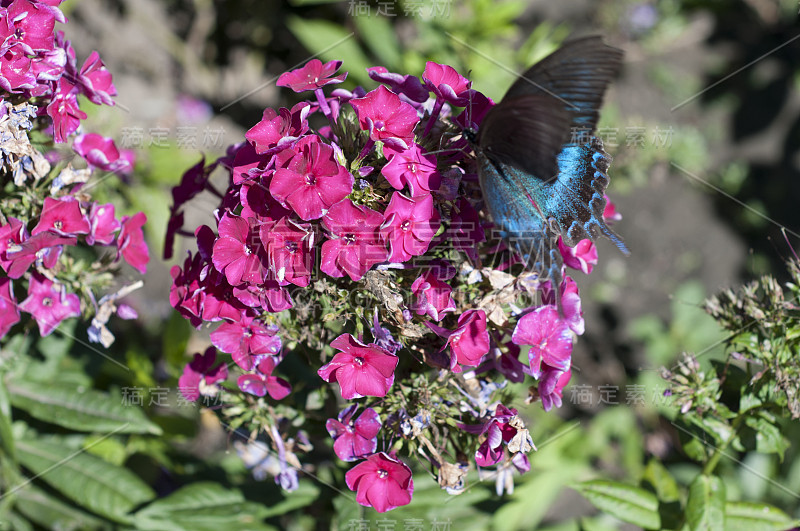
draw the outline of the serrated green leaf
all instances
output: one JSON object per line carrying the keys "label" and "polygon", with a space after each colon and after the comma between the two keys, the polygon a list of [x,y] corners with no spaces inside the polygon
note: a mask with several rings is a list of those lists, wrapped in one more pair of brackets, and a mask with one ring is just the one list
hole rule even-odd
{"label": "serrated green leaf", "polygon": [[183,487],[166,497],[156,501],[134,514],[134,523],[136,528],[143,531],[214,531],[220,529],[271,529],[261,523],[267,508],[254,502],[248,502],[238,490],[227,489],[218,483],[210,482],[198,482]]}
{"label": "serrated green leaf", "polygon": [[643,480],[652,485],[659,500],[666,502],[671,502],[679,499],[680,494],[678,484],[661,462],[651,457],[644,471]]}
{"label": "serrated green leaf", "polygon": [[339,25],[334,23],[322,20],[310,20],[292,17],[288,19],[287,24],[290,30],[310,53],[319,55],[323,61],[338,59],[346,59],[342,69],[349,72],[348,79],[358,84],[371,83],[366,71],[368,67],[373,66],[361,50],[352,33],[348,32]]}
{"label": "serrated green leaf", "polygon": [[20,380],[9,383],[8,388],[11,394],[12,405],[24,410],[37,419],[71,429],[86,432],[149,433],[157,435],[162,433],[160,427],[149,421],[139,407],[134,405],[124,405],[121,399],[95,390],[80,390],[74,387],[53,383],[45,384]]}
{"label": "serrated green leaf", "polygon": [[591,480],[579,484],[575,488],[598,508],[622,520],[647,529],[658,529],[661,524],[658,508],[658,501],[655,495],[647,490],[622,483],[608,480]]}
{"label": "serrated green leaf", "polygon": [[155,494],[141,479],[128,469],[112,465],[83,451],[75,451],[63,444],[38,440],[17,440],[18,460],[22,465],[62,494],[80,506],[116,521],[128,522],[127,513],[136,506],[153,498]]}
{"label": "serrated green leaf", "polygon": [[692,483],[689,488],[686,512],[687,522],[691,530],[715,530],[724,531],[725,527],[725,486],[721,479],[715,476],[708,476],[701,473]]}
{"label": "serrated green leaf", "polygon": [[44,528],[59,529],[79,529],[83,530],[96,529],[103,527],[105,523],[99,519],[64,503],[43,490],[32,485],[28,485],[16,491],[17,500],[15,506],[17,510],[31,520]]}
{"label": "serrated green leaf", "polygon": [[798,525],[798,521],[796,521],[779,509],[768,504],[748,502],[729,502],[725,505],[726,531],[781,531]]}

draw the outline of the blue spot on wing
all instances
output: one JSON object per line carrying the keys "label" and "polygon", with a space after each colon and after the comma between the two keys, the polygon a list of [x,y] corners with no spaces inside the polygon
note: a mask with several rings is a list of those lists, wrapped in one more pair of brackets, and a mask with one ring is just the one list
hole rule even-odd
{"label": "blue spot on wing", "polygon": [[493,161],[479,152],[480,180],[486,203],[501,237],[515,250],[542,276],[550,279],[557,285],[561,280],[562,258],[557,247],[557,236],[561,236],[567,245],[573,246],[583,239],[595,240],[601,233],[609,238],[626,254],[627,249],[622,241],[606,224],[602,216],[606,203],[604,193],[608,183],[607,170],[611,161],[598,138],[584,144],[569,144],[564,146],[558,156],[558,174],[548,180],[527,173],[515,167]]}

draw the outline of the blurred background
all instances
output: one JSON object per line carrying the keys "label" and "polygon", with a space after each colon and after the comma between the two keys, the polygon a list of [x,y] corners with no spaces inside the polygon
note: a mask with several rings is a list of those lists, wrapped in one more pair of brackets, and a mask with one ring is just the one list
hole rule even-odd
{"label": "blurred background", "polygon": [[[658,413],[663,389],[658,369],[674,362],[683,350],[718,357],[724,335],[698,305],[708,296],[768,272],[785,281],[784,261],[800,245],[800,32],[798,0],[674,0],[652,1],[600,0],[539,1],[455,0],[400,1],[228,0],[70,0],[64,5],[79,58],[99,49],[119,92],[116,109],[95,109],[88,128],[116,138],[120,147],[138,150],[137,170],[128,186],[104,190],[111,199],[120,194],[148,216],[147,234],[153,258],[138,305],[147,330],[119,322],[114,352],[134,369],[132,375],[114,375],[133,386],[173,385],[188,353],[198,351],[203,342],[171,308],[166,296],[170,283],[169,268],[183,259],[187,243],[179,240],[172,261],[160,259],[171,196],[168,191],[199,158],[214,159],[258,121],[265,107],[292,106],[298,95],[273,85],[278,75],[313,58],[342,60],[349,77],[343,87],[375,87],[364,69],[380,64],[392,72],[421,75],[427,60],[449,64],[472,79],[475,87],[497,101],[519,73],[570,37],[597,34],[626,52],[624,70],[607,95],[598,132],[614,159],[608,193],[624,218],[615,226],[632,252],[626,259],[604,240],[599,243],[600,262],[589,277],[577,275],[586,314],[586,333],[576,344],[573,379],[556,414],[543,414],[539,405],[517,404],[532,421],[531,434],[541,451],[531,456],[533,470],[517,482],[515,493],[497,497],[493,478],[478,482],[462,497],[450,498],[430,480],[421,476],[412,506],[390,513],[397,522],[412,518],[448,520],[458,529],[546,527],[552,529],[613,529],[619,522],[600,514],[566,484],[598,475],[637,481],[649,455],[663,460],[678,479],[697,472],[675,450],[676,433]],[[178,448],[202,460],[178,462],[169,475],[148,464],[153,482],[166,493],[177,483],[206,478],[240,486],[247,498],[270,506],[284,497],[271,481],[253,482],[213,417],[198,420],[196,410],[161,411],[169,421],[164,453]],[[721,464],[737,498],[768,501],[790,512],[797,511],[798,500],[762,478],[769,477],[795,491],[800,490],[800,465],[793,465],[791,449],[782,463],[777,456],[745,456],[746,468],[734,462]],[[281,527],[314,528],[316,519],[334,514],[340,525],[365,516],[318,480],[304,479],[303,488],[275,523]],[[215,199],[190,202],[186,227],[210,220]],[[317,499],[312,508],[296,509]]]}

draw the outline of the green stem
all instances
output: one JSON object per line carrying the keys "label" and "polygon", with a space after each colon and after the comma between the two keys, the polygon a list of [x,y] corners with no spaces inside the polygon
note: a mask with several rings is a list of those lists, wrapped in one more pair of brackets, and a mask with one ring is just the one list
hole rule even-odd
{"label": "green stem", "polygon": [[704,466],[702,472],[703,475],[710,476],[721,458],[725,449],[729,446],[738,435],[738,431],[741,424],[749,412],[753,411],[752,409],[738,415],[734,420],[732,424],[732,432],[728,439],[720,446],[716,448],[714,453]]}

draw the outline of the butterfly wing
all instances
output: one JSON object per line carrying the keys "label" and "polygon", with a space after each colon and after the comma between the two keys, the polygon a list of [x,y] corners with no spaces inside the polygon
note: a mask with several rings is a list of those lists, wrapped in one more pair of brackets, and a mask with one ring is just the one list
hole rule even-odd
{"label": "butterfly wing", "polygon": [[603,217],[603,213],[607,202],[604,195],[609,182],[607,172],[612,159],[604,150],[602,140],[594,138],[585,144],[567,144],[558,155],[559,174],[551,182],[541,181],[535,185],[546,189],[542,194],[546,197],[542,209],[544,215],[561,235],[565,244],[572,247],[584,238],[594,240],[601,234],[605,235],[625,254],[629,253],[621,238],[608,227]]}
{"label": "butterfly wing", "polygon": [[562,258],[556,245],[558,233],[546,222],[538,203],[547,199],[538,192],[545,191],[540,187],[533,187],[532,193],[520,184],[527,178],[519,169],[490,159],[479,151],[478,155],[480,184],[484,194],[484,199],[491,214],[499,237],[506,241],[510,248],[518,253],[532,269],[545,278],[550,278],[557,286],[561,281]]}
{"label": "butterfly wing", "polygon": [[478,131],[477,142],[482,152],[494,162],[517,167],[529,173],[546,179],[556,175],[558,169],[556,157],[570,136],[570,115],[555,97],[543,94],[524,94],[510,100],[504,99],[502,103],[493,107],[485,116]]}
{"label": "butterfly wing", "polygon": [[595,129],[599,116],[599,110],[607,87],[620,70],[624,54],[622,50],[606,45],[598,35],[567,41],[563,46],[528,69],[510,88],[505,95],[502,103],[527,94],[546,94],[557,99],[570,116],[570,127],[591,133]]}
{"label": "butterfly wing", "polygon": [[[534,201],[537,221],[530,221],[530,216],[521,217],[519,222],[544,226],[563,237],[564,242],[572,247],[585,237],[594,240],[602,233],[610,239],[626,254],[627,250],[622,240],[606,225],[602,215],[606,203],[604,193],[608,183],[607,170],[612,159],[603,149],[602,141],[595,138],[583,143],[576,143],[569,138],[577,128],[588,133],[595,128],[606,87],[619,70],[623,54],[621,50],[605,45],[600,37],[589,37],[571,41],[529,69],[511,87],[502,101],[487,113],[477,137],[478,148],[489,161],[482,166],[482,190],[489,195],[498,175],[514,180],[513,186],[504,182],[505,190],[516,190],[522,198],[531,197]],[[533,243],[546,246],[538,254],[548,255],[553,246],[547,237]],[[490,200],[489,209],[497,224],[496,208]],[[486,169],[491,166],[495,171],[491,172]]]}

